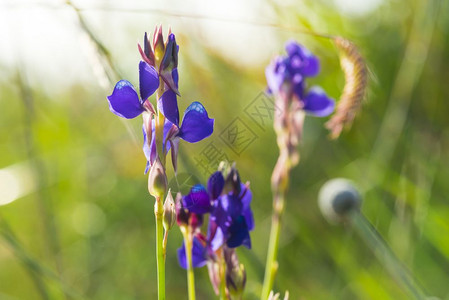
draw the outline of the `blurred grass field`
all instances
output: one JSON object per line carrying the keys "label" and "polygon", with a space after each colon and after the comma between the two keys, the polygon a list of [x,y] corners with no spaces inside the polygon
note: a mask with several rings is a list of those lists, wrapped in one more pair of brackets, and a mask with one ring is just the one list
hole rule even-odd
{"label": "blurred grass field", "polygon": [[[117,2],[75,2],[88,29],[104,47],[105,53],[89,39],[72,7],[59,2],[0,2],[0,13],[4,22],[0,34],[0,169],[0,299],[156,299],[156,268],[154,242],[153,201],[147,192],[140,119],[123,121],[109,112],[106,97],[112,90],[104,71],[109,59],[114,69],[106,71],[111,77],[122,76],[137,85],[137,65],[140,58],[136,45],[146,31],[151,32],[156,24],[171,25],[180,46],[180,111],[200,99],[216,122],[212,137],[197,144],[181,144],[178,179],[190,173],[205,184],[204,162],[199,162],[210,144],[238,165],[242,180],[251,182],[256,227],[252,234],[253,250],[239,249],[238,254],[247,269],[248,282],[244,299],[257,299],[260,293],[270,225],[271,203],[270,176],[278,155],[274,132],[268,123],[261,126],[246,113],[248,107],[265,89],[264,69],[274,55],[283,51],[284,42],[292,38],[304,44],[321,58],[322,72],[312,82],[320,85],[337,100],[345,84],[336,49],[329,40],[300,33],[303,29],[344,36],[357,44],[370,69],[370,83],[365,105],[351,128],[335,141],[329,139],[323,125],[326,120],[310,117],[306,119],[299,166],[292,172],[279,254],[279,271],[275,285],[278,292],[289,291],[292,299],[409,299],[350,225],[332,226],[319,213],[316,196],[322,184],[332,177],[346,177],[357,183],[364,195],[363,212],[430,295],[449,300],[449,206],[447,201],[449,170],[449,101],[449,2],[434,0],[383,0],[376,9],[358,15],[343,11],[332,0],[298,1],[231,2],[225,11],[223,3],[194,2],[191,7],[178,1],[150,4],[135,0],[125,6]],[[167,253],[167,299],[186,299],[186,273],[177,265],[176,250],[181,244],[182,236],[177,228],[170,232]],[[223,134],[237,117],[255,136],[245,149],[235,152],[223,141]],[[206,268],[196,269],[197,299],[213,299]],[[57,32],[38,30],[49,16],[48,22]]]}

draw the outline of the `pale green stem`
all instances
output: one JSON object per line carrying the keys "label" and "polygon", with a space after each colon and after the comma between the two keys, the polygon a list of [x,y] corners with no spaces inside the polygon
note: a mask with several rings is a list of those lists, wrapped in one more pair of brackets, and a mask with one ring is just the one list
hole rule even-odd
{"label": "pale green stem", "polygon": [[415,299],[428,299],[422,289],[408,269],[402,264],[385,241],[367,219],[358,211],[351,214],[351,219],[353,227],[354,227],[372,250],[379,260],[386,268],[397,282],[402,285],[405,291],[409,293],[409,295]]}
{"label": "pale green stem", "polygon": [[273,286],[278,267],[277,257],[279,241],[281,224],[281,219],[283,214],[284,208],[284,194],[280,192],[274,200],[273,207],[272,223],[270,235],[265,273],[262,294],[261,299],[264,300],[268,299],[268,298]]}
{"label": "pale green stem", "polygon": [[220,300],[225,300],[227,299],[226,294],[226,281],[225,270],[226,270],[223,251],[221,251],[221,254],[219,258],[220,260]]}
{"label": "pale green stem", "polygon": [[181,229],[184,239],[186,255],[187,263],[187,273],[188,295],[188,299],[191,300],[195,300],[195,283],[192,259],[193,237],[191,231],[187,226],[182,226]]}
{"label": "pale green stem", "polygon": [[161,198],[157,198],[155,202],[154,210],[156,222],[156,246],[157,268],[157,272],[158,294],[158,300],[165,300],[165,262],[163,244],[164,229],[163,228],[163,206]]}

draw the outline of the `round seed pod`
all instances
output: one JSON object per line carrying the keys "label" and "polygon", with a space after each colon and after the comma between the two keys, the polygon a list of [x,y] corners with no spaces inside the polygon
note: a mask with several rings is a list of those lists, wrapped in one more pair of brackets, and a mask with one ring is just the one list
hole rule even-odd
{"label": "round seed pod", "polygon": [[359,192],[351,181],[343,178],[336,178],[325,183],[320,190],[318,200],[319,208],[326,219],[332,223],[344,221],[350,213],[359,210],[362,202],[360,193]]}

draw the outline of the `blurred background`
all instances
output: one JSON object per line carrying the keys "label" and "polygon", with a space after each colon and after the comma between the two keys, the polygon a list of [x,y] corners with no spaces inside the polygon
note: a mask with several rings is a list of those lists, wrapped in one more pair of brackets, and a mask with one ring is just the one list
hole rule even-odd
{"label": "blurred background", "polygon": [[[123,121],[109,111],[106,99],[118,79],[125,78],[137,86],[139,54],[136,46],[145,31],[152,32],[155,25],[163,24],[166,33],[170,25],[180,45],[180,112],[193,101],[201,101],[215,120],[215,132],[210,138],[196,144],[181,143],[178,180],[170,181],[173,190],[184,190],[197,181],[204,183],[222,158],[236,161],[242,180],[251,182],[256,227],[252,234],[253,249],[238,249],[238,255],[246,267],[248,279],[244,299],[257,299],[260,293],[271,219],[270,176],[278,155],[270,116],[275,108],[265,94],[264,68],[275,54],[282,53],[286,40],[294,39],[305,45],[321,59],[321,74],[309,82],[323,87],[330,96],[338,100],[345,83],[336,48],[330,40],[303,33],[308,31],[344,36],[357,44],[370,69],[370,82],[365,103],[352,128],[335,141],[331,141],[324,126],[326,120],[310,117],[306,119],[299,166],[292,172],[279,254],[279,270],[275,287],[280,292],[288,290],[292,299],[408,299],[370,249],[349,225],[331,226],[320,213],[317,204],[317,194],[322,184],[332,177],[346,177],[357,183],[364,197],[363,212],[429,294],[444,299],[449,299],[449,207],[447,203],[449,170],[449,103],[449,1],[420,0],[206,1],[75,1],[71,4],[60,0],[0,0],[0,299],[157,299],[153,201],[147,192],[140,118]],[[176,252],[183,238],[176,227],[169,234],[167,261],[167,299],[186,299],[186,273],[177,265]],[[195,270],[198,300],[214,298],[206,268]],[[246,131],[240,143],[229,142],[229,130],[237,127]],[[174,177],[170,166],[169,179]]]}

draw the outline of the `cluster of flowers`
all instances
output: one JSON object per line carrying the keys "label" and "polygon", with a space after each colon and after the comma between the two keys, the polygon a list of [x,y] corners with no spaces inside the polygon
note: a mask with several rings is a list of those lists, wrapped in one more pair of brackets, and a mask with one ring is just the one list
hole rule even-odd
{"label": "cluster of flowers", "polygon": [[[181,126],[180,124],[177,98],[180,94],[178,88],[179,77],[178,72],[178,57],[179,47],[176,42],[175,36],[171,31],[165,44],[162,32],[162,26],[156,28],[151,44],[145,32],[143,47],[138,46],[142,59],[139,64],[139,86],[140,98],[131,82],[121,79],[115,86],[113,93],[108,98],[110,110],[115,114],[124,118],[131,119],[143,114],[143,131],[144,139],[143,150],[147,159],[146,174],[158,159],[164,164],[166,155],[171,148],[173,166],[176,172],[177,166],[177,157],[180,138],[193,144],[211,135],[213,131],[214,120],[209,118],[206,110],[200,102],[192,102],[185,111]],[[156,92],[157,111],[148,98]]]}
{"label": "cluster of flowers", "polygon": [[277,56],[266,69],[266,76],[268,87],[268,91],[273,94],[289,98],[294,98],[298,100],[300,104],[300,108],[309,114],[320,117],[326,117],[334,111],[335,101],[327,96],[321,87],[314,86],[307,90],[306,77],[313,77],[319,74],[320,70],[320,64],[319,59],[306,48],[295,41],[289,41],[285,47],[287,54],[286,56]]}
{"label": "cluster of flowers", "polygon": [[[193,267],[201,267],[207,264],[211,281],[215,291],[218,295],[220,284],[226,284],[227,292],[233,295],[241,294],[245,285],[246,275],[243,265],[239,264],[234,248],[242,245],[250,249],[251,241],[249,232],[254,229],[253,214],[250,207],[252,196],[249,183],[243,184],[240,180],[239,174],[235,167],[222,163],[218,171],[212,174],[208,180],[207,188],[199,184],[192,187],[189,194],[177,199],[177,222],[180,227],[188,227],[193,239],[192,256]],[[178,260],[181,267],[188,268],[184,243],[178,251]],[[210,214],[206,235],[202,234],[200,230],[205,214]]]}

